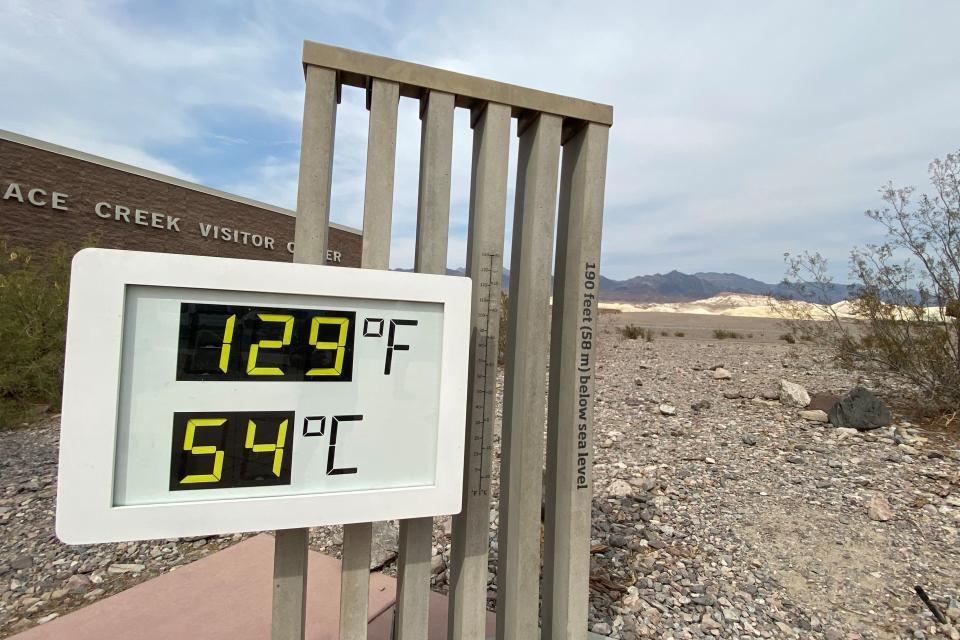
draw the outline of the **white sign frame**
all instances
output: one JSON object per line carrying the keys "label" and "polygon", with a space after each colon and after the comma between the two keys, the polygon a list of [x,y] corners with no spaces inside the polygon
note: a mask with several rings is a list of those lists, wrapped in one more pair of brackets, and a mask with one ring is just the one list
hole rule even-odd
{"label": "white sign frame", "polygon": [[[251,260],[87,248],[74,256],[69,305],[60,447],[56,531],[62,541],[74,544],[218,534],[445,515],[460,512],[466,411],[471,282],[469,278]],[[133,285],[423,302],[444,304],[436,474],[435,485],[345,492],[126,506],[113,506],[114,471],[120,380],[124,309],[127,287]]]}

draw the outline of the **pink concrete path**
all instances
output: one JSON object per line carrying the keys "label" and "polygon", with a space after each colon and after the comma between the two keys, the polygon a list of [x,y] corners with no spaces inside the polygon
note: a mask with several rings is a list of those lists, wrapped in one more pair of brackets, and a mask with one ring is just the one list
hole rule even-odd
{"label": "pink concrete path", "polygon": [[[273,552],[273,537],[259,535],[219,552],[15,636],[14,640],[233,640],[265,640],[270,638]],[[336,559],[311,551],[309,561],[306,636],[308,640],[337,640],[339,619],[340,562]],[[368,616],[370,640],[389,640],[396,589],[396,580],[379,573],[372,573],[370,583]],[[431,594],[429,640],[443,640],[446,636],[447,603],[444,595]],[[490,613],[487,623],[487,637],[495,631],[495,617]]]}

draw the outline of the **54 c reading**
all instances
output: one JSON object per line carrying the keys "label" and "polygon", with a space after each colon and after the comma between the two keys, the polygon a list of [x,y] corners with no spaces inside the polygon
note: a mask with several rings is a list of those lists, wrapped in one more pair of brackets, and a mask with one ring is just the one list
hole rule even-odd
{"label": "54 c reading", "polygon": [[176,380],[181,381],[230,381],[245,380],[316,381],[352,381],[353,353],[356,313],[352,311],[299,309],[190,303],[181,303]]}

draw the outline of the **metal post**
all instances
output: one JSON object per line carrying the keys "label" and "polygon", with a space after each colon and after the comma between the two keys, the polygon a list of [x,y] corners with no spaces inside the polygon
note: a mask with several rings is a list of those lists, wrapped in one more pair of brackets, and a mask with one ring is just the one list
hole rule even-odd
{"label": "metal post", "polygon": [[324,264],[327,249],[336,113],[338,95],[335,71],[309,65],[306,69],[306,89],[297,201],[297,217],[295,228],[294,263]]}
{"label": "metal post", "polygon": [[472,310],[471,345],[468,396],[470,403],[466,425],[463,500],[463,511],[453,517],[452,530],[448,624],[448,640],[485,640],[489,536],[490,482],[498,350],[500,295],[502,273],[508,160],[511,115],[509,106],[491,103],[474,108],[471,119],[474,128],[467,255],[467,275],[472,278]]}
{"label": "metal post", "polygon": [[303,638],[305,623],[305,604],[308,557],[308,528],[280,530],[275,532],[274,571],[273,583],[274,587],[271,631],[273,640],[299,640]]}
{"label": "metal post", "polygon": [[564,144],[560,191],[556,259],[552,315],[548,421],[544,566],[543,638],[553,640],[586,640],[589,609],[589,552],[591,528],[594,380],[597,341],[599,337],[599,265],[608,135],[609,127],[588,122]]}
{"label": "metal post", "polygon": [[[387,269],[389,265],[390,241],[395,165],[399,87],[396,83],[372,79],[368,92],[369,124],[363,223],[363,244],[361,264],[363,268]],[[373,523],[366,522],[344,525],[343,530],[340,614],[340,640],[365,640],[367,636],[369,580]]]}
{"label": "metal post", "polygon": [[399,84],[373,78],[368,91],[368,107],[370,111],[364,201],[362,251],[362,268],[389,269],[390,244],[395,170],[399,92]]}
{"label": "metal post", "polygon": [[[422,273],[444,274],[446,269],[449,218],[453,131],[454,95],[431,90],[421,101],[422,125],[415,271]],[[430,563],[432,547],[432,517],[400,520],[398,579],[395,631],[395,640],[426,640],[428,630]]]}
{"label": "metal post", "polygon": [[[294,262],[322,264],[326,255],[337,99],[336,71],[309,65],[306,69],[306,85],[295,234]],[[274,556],[274,592],[272,618],[272,640],[302,640],[304,636],[308,550],[308,528],[276,532]]]}
{"label": "metal post", "polygon": [[531,640],[539,636],[538,622],[540,558],[540,519],[543,477],[546,368],[548,337],[542,321],[548,316],[561,128],[561,117],[549,114],[538,114],[529,123],[521,122],[511,263],[510,298],[501,462],[497,640]]}
{"label": "metal post", "polygon": [[370,563],[372,538],[372,523],[366,522],[343,525],[340,602],[340,639],[345,640],[365,640],[367,636]]}

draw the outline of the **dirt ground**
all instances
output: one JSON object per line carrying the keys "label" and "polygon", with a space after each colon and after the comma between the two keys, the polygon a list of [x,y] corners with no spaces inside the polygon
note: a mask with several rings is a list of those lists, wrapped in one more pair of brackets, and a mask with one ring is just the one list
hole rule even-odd
{"label": "dirt ground", "polygon": [[[753,342],[782,342],[780,336],[788,331],[781,319],[713,315],[652,312],[632,312],[630,313],[605,313],[604,317],[609,326],[614,328],[629,324],[654,330],[657,338],[676,338],[690,340],[712,340],[715,330],[733,331],[742,334],[741,340]],[[684,336],[676,336],[679,331]],[[666,337],[660,334],[666,332]]]}
{"label": "dirt ground", "polygon": [[[824,638],[828,640],[960,638],[960,520],[960,441],[916,422],[898,410],[890,427],[862,433],[807,420],[777,398],[780,380],[792,381],[812,392],[842,393],[860,384],[887,398],[897,391],[895,384],[837,368],[821,346],[780,340],[786,328],[775,319],[660,313],[603,314],[596,380],[594,490],[589,628],[619,640],[643,638]],[[60,544],[54,533],[58,415],[30,427],[0,433],[0,638],[39,624],[236,543],[244,535],[77,546]],[[435,520],[431,584],[438,592],[447,590],[451,533],[446,518]],[[499,513],[496,476],[490,526],[489,604],[496,603]],[[317,551],[338,556],[341,537],[338,526],[313,528],[310,542]],[[378,545],[378,567],[395,570],[396,526]],[[940,625],[913,592],[921,584],[954,622]],[[651,329],[653,341],[624,339],[616,330],[627,323]],[[890,519],[873,519],[870,505],[881,498],[890,506]],[[499,473],[499,419],[494,444],[494,474]],[[716,340],[716,329],[740,334],[738,338]],[[502,409],[502,382],[498,390],[498,417]]]}

